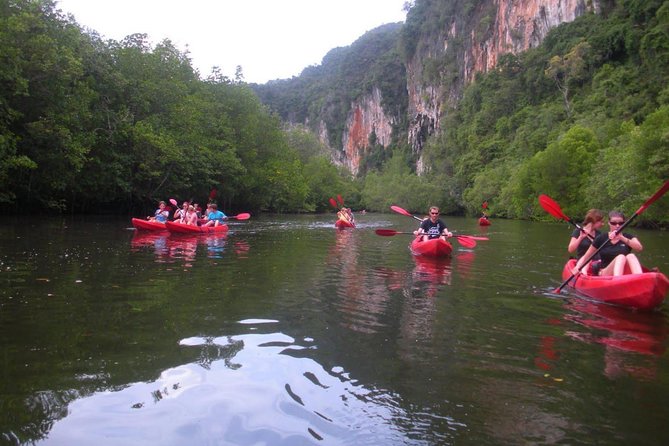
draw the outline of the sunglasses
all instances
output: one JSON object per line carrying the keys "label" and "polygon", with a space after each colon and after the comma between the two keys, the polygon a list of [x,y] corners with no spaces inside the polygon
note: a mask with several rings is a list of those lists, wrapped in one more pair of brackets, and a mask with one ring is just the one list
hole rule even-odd
{"label": "sunglasses", "polygon": [[430,212],[431,215],[439,215],[439,213],[437,212]]}
{"label": "sunglasses", "polygon": [[618,226],[623,224],[623,221],[609,221],[609,224],[612,225]]}

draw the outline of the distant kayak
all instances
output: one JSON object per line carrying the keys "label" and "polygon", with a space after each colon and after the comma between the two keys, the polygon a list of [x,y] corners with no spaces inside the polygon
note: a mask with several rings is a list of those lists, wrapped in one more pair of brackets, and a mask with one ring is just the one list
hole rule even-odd
{"label": "distant kayak", "polygon": [[411,242],[410,248],[413,254],[431,257],[442,257],[449,256],[452,251],[452,245],[440,237],[423,241],[419,236]]}
{"label": "distant kayak", "polygon": [[216,226],[196,226],[175,222],[168,222],[164,224],[170,232],[175,233],[185,233],[189,234],[208,233],[216,233],[225,232],[229,230],[228,225],[225,224]]}
{"label": "distant kayak", "polygon": [[[567,284],[571,288],[579,294],[594,300],[606,303],[644,310],[648,310],[658,307],[663,301],[669,288],[669,280],[663,273],[649,271],[641,274],[627,274],[620,276],[593,276],[581,274]],[[576,263],[576,259],[571,259],[565,264],[562,275],[563,280],[567,280],[571,275]]]}
{"label": "distant kayak", "polygon": [[354,228],[355,228],[355,224],[340,219],[335,222],[335,226],[337,229]]}
{"label": "distant kayak", "polygon": [[165,223],[136,218],[132,218],[132,226],[139,230],[154,231],[166,231],[167,229]]}
{"label": "distant kayak", "polygon": [[487,226],[491,225],[491,223],[489,219],[482,217],[480,217],[478,222],[480,226]]}

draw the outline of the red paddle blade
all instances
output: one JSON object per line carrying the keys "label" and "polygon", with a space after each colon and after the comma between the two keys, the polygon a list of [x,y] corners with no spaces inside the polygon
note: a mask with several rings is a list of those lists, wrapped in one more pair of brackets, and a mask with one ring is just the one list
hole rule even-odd
{"label": "red paddle blade", "polygon": [[217,190],[216,188],[212,188],[209,195],[209,201],[210,201],[214,200],[217,194]]}
{"label": "red paddle blade", "polygon": [[398,234],[398,232],[394,230],[390,229],[376,229],[375,232],[377,235],[384,236],[393,236],[397,234]]}
{"label": "red paddle blade", "polygon": [[539,202],[542,207],[546,212],[550,214],[556,218],[568,221],[571,219],[563,213],[558,203],[548,196],[544,194],[539,196]]}
{"label": "red paddle blade", "polygon": [[173,206],[178,207],[178,203],[177,202],[174,198],[170,198],[169,201]]}
{"label": "red paddle blade", "polygon": [[482,208],[485,209],[487,209],[488,205],[487,201],[484,201],[482,204]]}
{"label": "red paddle blade", "polygon": [[393,210],[393,211],[406,216],[412,217],[414,216],[404,209],[398,206],[393,205],[389,207]]}
{"label": "red paddle blade", "polygon": [[340,206],[343,206],[344,205],[344,201],[341,195],[338,194],[337,196],[337,200]]}
{"label": "red paddle blade", "polygon": [[329,201],[330,205],[335,209],[338,209],[337,202],[333,199],[335,198],[330,198]]}
{"label": "red paddle blade", "polygon": [[474,248],[477,244],[477,242],[473,239],[469,237],[465,236],[455,236],[456,240],[464,247],[469,248]]}
{"label": "red paddle blade", "polygon": [[234,218],[238,220],[246,220],[250,218],[250,213],[242,213],[230,218]]}

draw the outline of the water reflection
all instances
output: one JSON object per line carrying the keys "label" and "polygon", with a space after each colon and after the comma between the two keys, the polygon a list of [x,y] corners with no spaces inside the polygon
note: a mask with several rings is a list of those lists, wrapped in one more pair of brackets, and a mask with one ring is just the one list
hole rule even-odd
{"label": "water reflection", "polygon": [[[95,443],[127,445],[159,444],[186,445],[211,443],[237,445],[262,444],[280,445],[343,444],[404,444],[408,439],[402,427],[409,419],[398,397],[387,390],[364,386],[340,366],[326,368],[309,357],[308,351],[319,348],[311,339],[298,340],[281,333],[259,333],[185,338],[178,342],[186,355],[196,357],[194,361],[165,370],[156,381],[130,384],[115,392],[104,391],[70,402],[67,417],[56,422],[48,436],[48,444],[91,444]],[[462,424],[453,422],[453,430]]]}
{"label": "water reflection", "polygon": [[[669,328],[665,315],[659,312],[637,312],[624,308],[592,302],[583,299],[575,298],[565,304],[565,313],[562,320],[551,319],[548,323],[555,326],[561,326],[568,322],[564,334],[567,338],[585,343],[602,345],[604,349],[604,374],[610,378],[629,376],[647,380],[656,378],[659,358],[667,351],[665,346]],[[559,339],[554,336],[545,336],[541,338],[540,351],[535,360],[535,365],[543,370],[550,370],[561,357]]]}
{"label": "water reflection", "polygon": [[[196,259],[198,245],[206,245],[206,256],[211,259],[221,259],[225,252],[227,233],[187,234],[171,234],[167,232],[157,232],[136,231],[131,240],[131,251],[138,252],[148,248],[153,248],[156,262],[161,263],[182,260],[185,267],[191,267]],[[249,249],[248,242],[238,241],[234,245],[234,251],[239,254],[246,255]]]}

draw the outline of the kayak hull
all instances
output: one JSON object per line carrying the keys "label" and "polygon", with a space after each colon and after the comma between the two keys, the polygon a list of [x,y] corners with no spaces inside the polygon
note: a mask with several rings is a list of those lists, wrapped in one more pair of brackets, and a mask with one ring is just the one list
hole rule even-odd
{"label": "kayak hull", "polygon": [[418,237],[411,242],[410,249],[413,254],[418,256],[435,257],[446,257],[450,255],[452,251],[452,245],[440,237],[423,241]]}
{"label": "kayak hull", "polygon": [[[620,276],[591,276],[582,274],[569,282],[568,286],[579,294],[594,300],[610,304],[644,310],[651,310],[662,304],[669,288],[669,279],[662,273],[649,271],[639,274],[627,274]],[[571,276],[576,263],[576,259],[570,259],[565,265],[562,274],[564,282]]]}
{"label": "kayak hull", "polygon": [[136,218],[132,218],[132,223],[133,227],[139,230],[154,231],[166,231],[167,229],[165,223],[164,223]]}
{"label": "kayak hull", "polygon": [[228,231],[228,225],[225,224],[216,226],[196,226],[175,222],[169,222],[168,220],[165,224],[168,230],[172,233],[189,234],[212,233],[223,233]]}
{"label": "kayak hull", "polygon": [[491,224],[490,220],[485,218],[481,217],[478,222],[480,226],[490,226]]}
{"label": "kayak hull", "polygon": [[355,225],[349,222],[342,220],[337,220],[335,223],[335,227],[338,229],[355,228]]}

